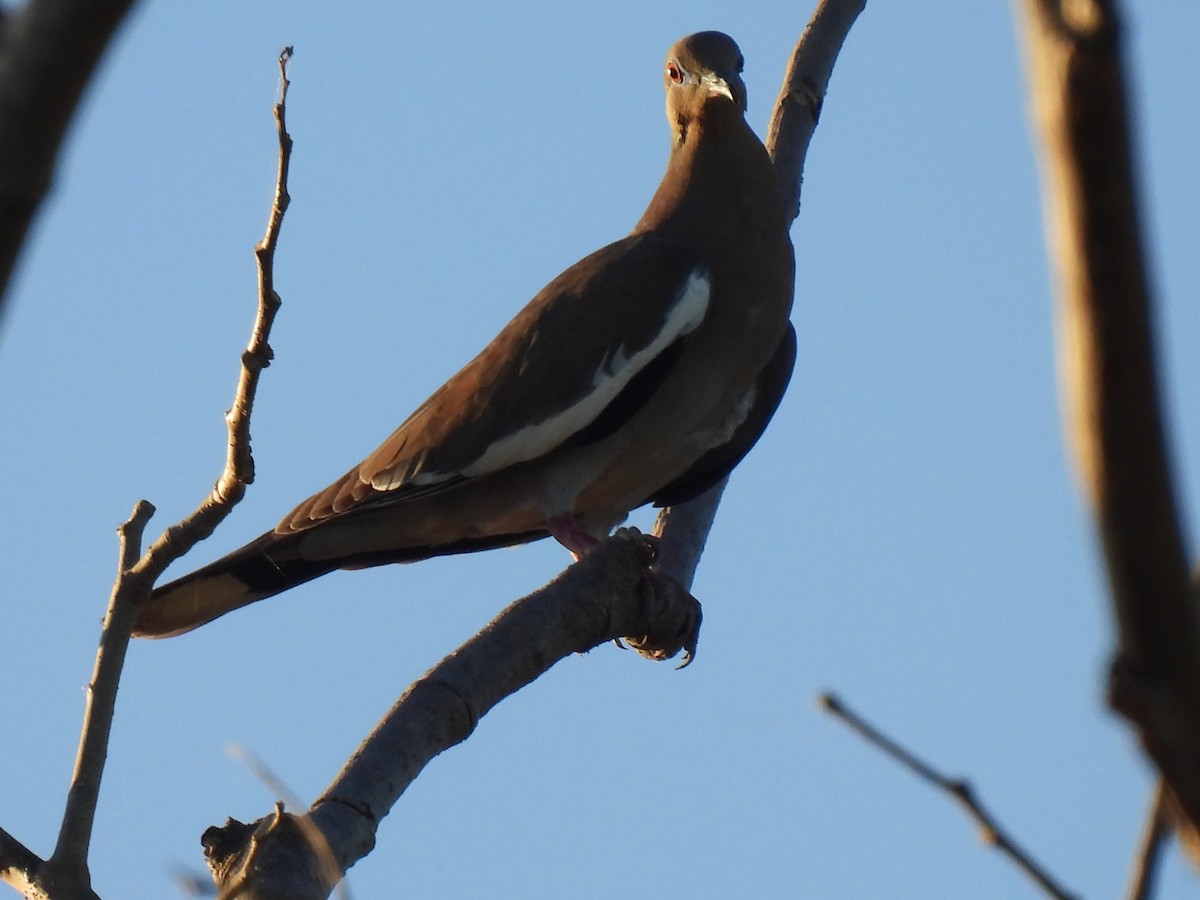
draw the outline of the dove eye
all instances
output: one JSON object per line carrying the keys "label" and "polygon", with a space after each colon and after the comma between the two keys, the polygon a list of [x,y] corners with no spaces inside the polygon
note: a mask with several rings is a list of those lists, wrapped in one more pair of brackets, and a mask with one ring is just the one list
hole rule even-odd
{"label": "dove eye", "polygon": [[672,61],[667,63],[666,70],[666,76],[673,84],[680,84],[683,80],[683,75],[678,65]]}

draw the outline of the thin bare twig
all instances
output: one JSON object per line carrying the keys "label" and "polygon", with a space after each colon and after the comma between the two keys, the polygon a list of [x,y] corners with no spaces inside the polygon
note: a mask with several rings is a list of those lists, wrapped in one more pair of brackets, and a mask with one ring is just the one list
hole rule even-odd
{"label": "thin bare twig", "polygon": [[1050,896],[1062,900],[1073,900],[1074,896],[1064,888],[1024,850],[1014,840],[982,805],[969,781],[947,776],[902,746],[845,706],[837,696],[826,692],[819,697],[821,707],[833,715],[878,749],[923,780],[954,798],[979,827],[982,840],[991,845],[1009,858]]}
{"label": "thin bare twig", "polygon": [[1059,361],[1067,431],[1084,494],[1092,507],[1104,552],[1118,634],[1109,687],[1109,703],[1135,725],[1144,746],[1179,801],[1184,829],[1200,827],[1200,624],[1165,433],[1154,347],[1153,304],[1144,252],[1122,49],[1122,30],[1117,0],[1021,0],[1030,85],[1040,146],[1049,250],[1056,273]]}
{"label": "thin bare twig", "polygon": [[152,544],[136,567],[153,581],[158,578],[169,564],[189,551],[196,543],[209,537],[242,498],[246,486],[254,481],[254,472],[250,436],[250,418],[261,373],[270,364],[273,354],[269,344],[270,330],[282,302],[274,286],[274,256],[285,212],[290,203],[287,182],[293,142],[286,128],[286,102],[288,87],[287,66],[293,54],[293,47],[285,47],[279,57],[281,85],[280,97],[273,109],[279,145],[275,196],[264,236],[255,249],[258,271],[259,297],[256,318],[248,345],[241,358],[241,368],[232,406],[226,413],[228,439],[225,465],[209,496],[181,522],[169,528]]}
{"label": "thin bare twig", "polygon": [[245,486],[253,482],[255,473],[250,447],[250,418],[261,372],[269,365],[273,356],[268,340],[275,316],[282,304],[274,285],[274,257],[284,216],[290,204],[290,195],[287,187],[293,141],[286,127],[286,100],[290,81],[287,74],[288,63],[293,55],[293,48],[288,46],[279,55],[280,82],[280,98],[273,108],[279,144],[278,166],[274,199],[266,231],[255,251],[259,277],[259,304],[251,340],[242,360],[242,367],[234,403],[226,415],[229,435],[226,468],[214,489],[215,497],[231,505],[240,498]]}
{"label": "thin bare twig", "polygon": [[1167,808],[1168,794],[1165,784],[1159,779],[1151,797],[1145,825],[1134,860],[1127,896],[1128,900],[1148,900],[1153,896],[1159,863],[1172,830]]}

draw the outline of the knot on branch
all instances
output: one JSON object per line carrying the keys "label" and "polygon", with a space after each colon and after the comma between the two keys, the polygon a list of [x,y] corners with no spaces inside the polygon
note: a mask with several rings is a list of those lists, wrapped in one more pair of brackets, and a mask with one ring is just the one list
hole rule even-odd
{"label": "knot on branch", "polygon": [[436,668],[412,684],[401,699],[417,707],[440,710],[439,720],[449,746],[466,740],[475,730],[484,711],[480,709],[476,698],[453,678],[441,677]]}
{"label": "knot on branch", "polygon": [[220,883],[233,868],[239,855],[248,844],[256,826],[229,817],[224,826],[212,826],[205,830],[201,838],[201,842],[206,860],[215,880]]}
{"label": "knot on branch", "polygon": [[824,98],[820,90],[811,82],[805,79],[799,87],[790,91],[788,95],[789,101],[806,111],[811,117],[814,125],[818,124],[823,105]]}
{"label": "knot on branch", "polygon": [[224,472],[214,485],[211,495],[211,500],[214,505],[224,508],[231,508],[239,503],[245,494],[247,485],[253,482],[253,463],[249,456],[248,447],[241,455],[244,460],[240,465],[250,470],[248,476],[228,471]]}
{"label": "knot on branch", "polygon": [[207,828],[201,839],[207,863],[222,896],[254,898],[325,898],[342,876],[322,833],[308,817],[288,814],[278,802],[273,813],[253,823],[245,823],[229,818],[224,826]]}

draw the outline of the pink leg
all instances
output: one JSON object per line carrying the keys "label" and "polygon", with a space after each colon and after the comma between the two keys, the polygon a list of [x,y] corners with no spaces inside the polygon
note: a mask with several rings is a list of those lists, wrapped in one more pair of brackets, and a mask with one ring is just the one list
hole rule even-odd
{"label": "pink leg", "polygon": [[580,559],[598,544],[599,540],[581,528],[573,515],[568,513],[550,518],[547,522],[547,527],[551,535],[561,544],[569,550],[576,561]]}

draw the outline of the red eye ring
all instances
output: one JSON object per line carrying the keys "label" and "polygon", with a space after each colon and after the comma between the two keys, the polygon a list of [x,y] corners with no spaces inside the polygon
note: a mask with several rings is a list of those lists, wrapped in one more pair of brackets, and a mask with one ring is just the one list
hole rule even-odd
{"label": "red eye ring", "polygon": [[673,61],[669,61],[666,66],[665,75],[673,84],[681,84],[683,81],[683,73],[677,64]]}

